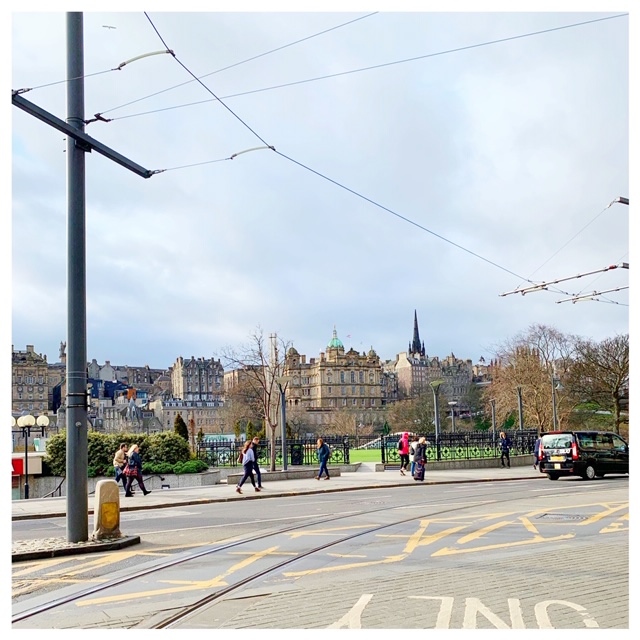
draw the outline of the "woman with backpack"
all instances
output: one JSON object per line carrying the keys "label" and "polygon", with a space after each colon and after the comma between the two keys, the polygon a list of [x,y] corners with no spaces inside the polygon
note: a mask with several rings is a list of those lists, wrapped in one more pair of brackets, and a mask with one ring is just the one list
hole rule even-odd
{"label": "woman with backpack", "polygon": [[400,457],[400,471],[401,475],[405,476],[405,470],[408,470],[409,466],[409,432],[404,432],[398,444],[398,450]]}
{"label": "woman with backpack", "polygon": [[322,438],[318,438],[317,443],[317,449],[316,454],[318,459],[320,463],[320,468],[315,480],[319,480],[324,470],[326,475],[324,480],[329,480],[330,478],[327,466],[327,464],[331,454],[331,451],[328,445],[324,442]]}

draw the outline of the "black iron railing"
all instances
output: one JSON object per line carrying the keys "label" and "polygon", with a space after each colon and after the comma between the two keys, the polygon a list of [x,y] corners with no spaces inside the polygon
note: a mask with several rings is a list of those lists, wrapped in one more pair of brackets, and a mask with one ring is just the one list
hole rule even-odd
{"label": "black iron railing", "polygon": [[[212,467],[242,467],[238,460],[239,456],[245,442],[239,441],[226,442],[220,441],[199,443],[197,447],[197,456]],[[292,439],[286,441],[287,457],[287,466],[318,466],[317,453],[317,439]],[[324,440],[331,448],[332,452],[330,464],[349,464],[349,438],[337,436],[324,438]],[[259,466],[270,467],[271,459],[271,442],[262,442],[258,447],[257,455]],[[276,457],[276,466],[282,467],[282,443],[280,437],[275,441]]]}
{"label": "black iron railing", "polygon": [[[471,432],[441,433],[436,443],[434,434],[426,435],[427,443],[427,461],[466,460],[488,458],[500,458],[501,452],[499,435],[491,431],[475,431]],[[512,430],[504,433],[511,439],[511,455],[533,454],[537,434],[537,430]],[[400,435],[396,434],[380,437],[381,462],[388,464],[399,464],[400,457],[397,446]]]}

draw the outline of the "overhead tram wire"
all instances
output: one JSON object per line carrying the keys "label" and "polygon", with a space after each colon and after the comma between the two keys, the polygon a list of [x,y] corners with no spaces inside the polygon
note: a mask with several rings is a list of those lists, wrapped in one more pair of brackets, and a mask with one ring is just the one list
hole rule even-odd
{"label": "overhead tram wire", "polygon": [[[301,43],[319,36],[352,24],[359,21],[378,14],[380,12],[373,12],[360,17],[324,30],[270,50],[208,73],[198,77],[199,80],[210,76],[236,67],[249,62]],[[126,107],[186,85],[195,81],[192,79],[167,88],[101,112],[101,114],[108,113]]]}
{"label": "overhead tram wire", "polygon": [[[187,67],[178,59],[174,52],[172,54],[177,63],[203,87],[207,91],[217,100],[237,119],[266,146],[273,149],[275,152],[275,149],[258,134],[223,102],[214,94],[212,90],[208,87]],[[155,32],[167,49],[170,50],[166,43],[162,37],[146,12],[144,13]]]}
{"label": "overhead tram wire", "polygon": [[[376,206],[423,231],[428,233],[477,258],[522,280],[528,281],[526,278],[450,240],[398,213],[355,191],[294,159],[276,150],[274,146],[270,145],[219,98],[179,60],[161,36],[150,17],[145,13],[147,19],[167,50],[171,52],[176,62],[200,84],[207,91],[212,95],[239,121],[268,148],[280,156],[362,199]],[[557,291],[565,295],[572,296],[566,291]]]}
{"label": "overhead tram wire", "polygon": [[[551,32],[584,26],[606,20],[621,18],[630,14],[624,13],[588,21],[555,27],[544,30],[474,44],[409,58],[351,70],[316,77],[233,94],[214,99],[219,101],[253,94],[278,89],[314,82],[386,67],[449,54],[493,45],[524,38],[541,35]],[[152,114],[169,110],[184,108],[214,101],[213,99],[187,103],[108,119],[104,121],[112,121]],[[137,100],[99,113],[101,115],[129,105],[139,101]]]}
{"label": "overhead tram wire", "polygon": [[168,50],[161,51],[151,52],[139,55],[120,63],[117,67],[106,70],[85,75],[54,82],[29,88],[24,88],[12,91],[13,94],[21,94],[38,89],[44,88],[77,80],[84,79],[99,75],[122,70],[123,67],[131,63],[140,59],[161,54],[173,53]]}

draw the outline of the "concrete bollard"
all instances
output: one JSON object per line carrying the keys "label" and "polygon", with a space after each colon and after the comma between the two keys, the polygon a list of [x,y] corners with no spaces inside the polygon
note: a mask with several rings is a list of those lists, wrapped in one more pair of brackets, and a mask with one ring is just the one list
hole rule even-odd
{"label": "concrete bollard", "polygon": [[116,538],[122,536],[119,528],[120,522],[120,515],[119,488],[114,479],[100,480],[96,485],[95,494],[94,521],[94,530],[92,534],[92,539],[99,540],[106,538]]}

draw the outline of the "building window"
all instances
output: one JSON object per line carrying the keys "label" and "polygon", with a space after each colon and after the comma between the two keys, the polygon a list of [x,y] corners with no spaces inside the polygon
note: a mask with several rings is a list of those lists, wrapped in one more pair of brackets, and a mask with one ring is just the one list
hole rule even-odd
{"label": "building window", "polygon": [[346,387],[342,386],[344,387],[341,387],[341,395],[346,395]]}
{"label": "building window", "polygon": [[360,395],[364,395],[365,391],[365,389],[362,385],[360,388]]}
{"label": "building window", "polygon": [[343,383],[345,382],[345,374],[344,372],[340,372],[340,382]]}
{"label": "building window", "polygon": [[328,387],[328,394],[331,395],[332,393],[332,387]]}
{"label": "building window", "polygon": [[361,371],[359,373],[359,381],[360,383],[364,383],[364,373],[365,372]]}
{"label": "building window", "polygon": [[356,375],[354,371],[350,372],[350,381],[353,383],[355,383],[356,379]]}
{"label": "building window", "polygon": [[342,406],[346,406],[347,404],[347,400],[348,399],[344,398],[342,400]]}
{"label": "building window", "polygon": [[375,402],[376,402],[374,398],[372,398],[371,401],[371,406],[375,406]]}
{"label": "building window", "polygon": [[356,394],[356,388],[357,387],[353,386],[351,388],[351,394],[354,395]]}
{"label": "building window", "polygon": [[352,405],[355,406],[357,405],[357,400],[358,399],[354,398],[352,400]]}
{"label": "building window", "polygon": [[327,379],[328,384],[331,384],[332,382],[332,377],[333,376],[329,375],[328,374]]}

